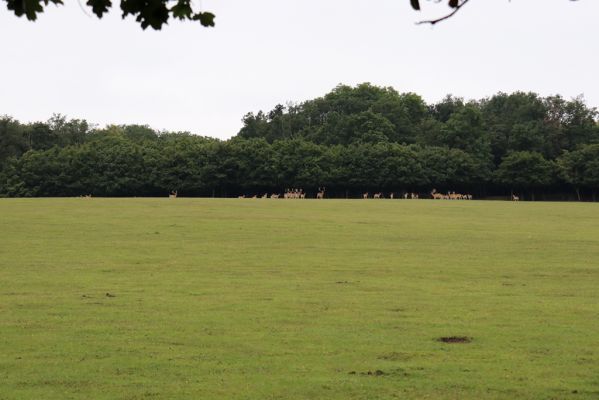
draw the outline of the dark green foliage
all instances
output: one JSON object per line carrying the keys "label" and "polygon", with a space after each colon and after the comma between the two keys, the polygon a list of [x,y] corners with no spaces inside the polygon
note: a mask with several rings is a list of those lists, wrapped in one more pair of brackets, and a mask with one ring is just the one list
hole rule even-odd
{"label": "dark green foliage", "polygon": [[495,174],[497,182],[512,188],[522,189],[537,188],[550,185],[552,182],[554,167],[552,163],[544,158],[540,153],[525,151],[509,153],[502,161]]}
{"label": "dark green foliage", "polygon": [[[120,8],[122,12],[122,18],[132,15],[144,30],[149,26],[157,30],[161,29],[164,24],[167,24],[171,17],[181,20],[199,21],[202,26],[209,27],[214,27],[214,23],[215,15],[209,12],[198,12],[194,11],[191,0],[177,0],[173,1],[165,0],[120,0]],[[36,20],[39,14],[44,12],[44,8],[51,3],[55,5],[63,5],[63,0],[4,0],[8,9],[12,11],[18,16],[23,16],[32,21]],[[104,14],[108,12],[113,5],[110,0],[88,0],[86,3],[98,18],[102,18]]]}
{"label": "dark green foliage", "polygon": [[592,144],[583,146],[577,150],[570,152],[565,152],[558,160],[559,169],[561,176],[564,180],[575,188],[579,199],[581,198],[580,189],[591,189],[594,197],[599,186],[599,144]]}
{"label": "dark green foliage", "polygon": [[144,125],[112,125],[96,130],[83,120],[67,120],[64,116],[54,115],[49,121],[23,124],[8,117],[0,118],[0,196],[67,196],[87,194],[102,196],[164,196],[173,189],[190,196],[230,196],[280,192],[287,188],[303,188],[312,196],[318,187],[326,186],[329,196],[357,195],[367,191],[401,192],[408,191],[427,193],[431,190],[473,192],[480,196],[487,194],[506,194],[513,190],[525,193],[561,192],[574,188],[577,193],[599,190],[599,133],[596,110],[587,107],[581,99],[567,101],[558,96],[543,98],[531,93],[498,94],[485,100],[468,102],[449,96],[437,104],[428,105],[417,95],[364,84],[355,87],[339,86],[324,96],[301,104],[277,105],[270,111],[245,114],[239,134],[226,142],[187,133],[157,132]]}

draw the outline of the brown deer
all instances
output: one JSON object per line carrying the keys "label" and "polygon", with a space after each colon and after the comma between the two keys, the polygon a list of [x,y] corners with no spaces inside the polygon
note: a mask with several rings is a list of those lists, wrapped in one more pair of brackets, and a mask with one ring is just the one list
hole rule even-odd
{"label": "brown deer", "polygon": [[433,189],[431,192],[433,199],[443,199],[443,194],[436,192],[436,189]]}
{"label": "brown deer", "polygon": [[171,191],[170,195],[169,193],[169,198],[177,198],[177,194],[178,194],[176,190],[175,191]]}

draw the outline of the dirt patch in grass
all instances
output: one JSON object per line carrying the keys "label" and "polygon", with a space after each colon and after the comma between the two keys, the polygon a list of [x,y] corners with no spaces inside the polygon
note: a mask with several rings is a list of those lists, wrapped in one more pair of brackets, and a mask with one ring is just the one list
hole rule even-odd
{"label": "dirt patch in grass", "polygon": [[378,359],[390,361],[406,361],[414,358],[414,355],[408,353],[394,352],[390,352],[392,353],[387,353],[379,356]]}
{"label": "dirt patch in grass", "polygon": [[446,337],[441,337],[437,339],[439,341],[445,343],[468,343],[472,342],[472,338],[471,337],[463,336],[450,336]]}
{"label": "dirt patch in grass", "polygon": [[364,375],[377,376],[381,376],[385,375],[385,372],[379,369],[378,369],[374,371],[359,372],[358,374],[356,371],[350,371],[349,374],[352,375],[357,375],[355,374]]}

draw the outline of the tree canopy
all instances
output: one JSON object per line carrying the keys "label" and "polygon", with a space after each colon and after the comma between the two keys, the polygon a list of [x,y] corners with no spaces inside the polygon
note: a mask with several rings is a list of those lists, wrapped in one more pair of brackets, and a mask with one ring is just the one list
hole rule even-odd
{"label": "tree canopy", "polygon": [[[215,15],[210,12],[194,10],[191,0],[120,0],[120,7],[122,18],[132,15],[144,30],[148,27],[158,30],[172,18],[175,19],[193,21],[199,21],[201,25],[208,27],[214,26]],[[63,5],[63,0],[4,0],[9,10],[13,11],[16,16],[24,16],[31,21],[35,21],[39,14],[43,13],[49,4],[58,5]],[[98,18],[101,18],[113,7],[112,0],[87,0],[85,3]]]}
{"label": "tree canopy", "polygon": [[251,112],[243,116],[241,130],[229,140],[221,140],[179,132],[158,132],[144,125],[127,125],[96,128],[84,121],[57,115],[44,122],[21,123],[9,117],[0,117],[0,196],[69,196],[89,193],[100,196],[155,196],[177,189],[182,195],[203,196],[231,196],[281,191],[287,188],[300,187],[313,194],[318,187],[325,186],[330,196],[356,196],[365,191],[430,193],[431,189],[467,191],[478,196],[507,195],[513,190],[530,197],[573,192],[581,199],[592,197],[599,188],[599,128],[596,110],[587,106],[582,98],[565,99],[560,96],[542,97],[534,93],[500,93],[484,99],[468,101],[451,95],[431,105],[414,93],[401,93],[392,88],[363,83],[356,86],[340,85],[325,95],[299,104],[277,105],[270,111]]}
{"label": "tree canopy", "polygon": [[[150,27],[159,30],[172,19],[195,21],[206,27],[215,27],[215,16],[212,12],[198,10],[193,4],[192,0],[120,0],[120,8],[122,17],[133,16],[143,29]],[[63,0],[3,0],[6,4],[7,8],[19,17],[23,16],[32,21],[36,20],[49,4],[58,5],[63,5]],[[87,0],[85,3],[98,18],[102,18],[113,6],[112,0]],[[446,4],[451,8],[451,12],[436,19],[422,21],[419,23],[426,23],[435,24],[451,17],[471,0],[447,0]],[[421,10],[420,0],[409,0],[411,7],[415,10]]]}

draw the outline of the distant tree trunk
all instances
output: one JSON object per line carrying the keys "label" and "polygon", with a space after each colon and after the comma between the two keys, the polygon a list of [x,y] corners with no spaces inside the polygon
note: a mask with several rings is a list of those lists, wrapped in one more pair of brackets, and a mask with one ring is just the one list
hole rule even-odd
{"label": "distant tree trunk", "polygon": [[577,186],[575,189],[578,201],[581,201],[580,189]]}

